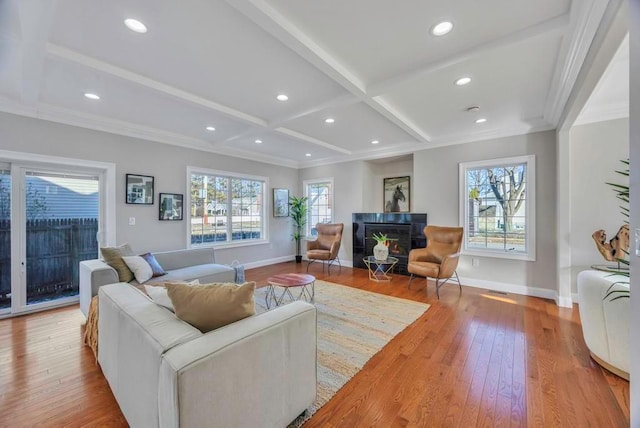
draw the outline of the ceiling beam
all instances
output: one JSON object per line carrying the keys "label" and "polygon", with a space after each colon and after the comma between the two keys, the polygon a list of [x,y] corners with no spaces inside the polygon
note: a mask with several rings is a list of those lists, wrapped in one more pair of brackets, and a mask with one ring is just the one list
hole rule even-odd
{"label": "ceiling beam", "polygon": [[88,67],[96,70],[168,95],[195,105],[216,111],[230,118],[249,124],[263,126],[267,125],[266,121],[262,119],[199,96],[153,79],[116,66],[112,64],[87,56],[61,46],[49,43],[47,46],[47,51],[50,56],[56,58]]}
{"label": "ceiling beam", "polygon": [[373,83],[367,89],[368,95],[374,97],[382,95],[388,92],[398,86],[420,78],[432,72],[446,68],[484,54],[494,50],[506,47],[526,41],[541,36],[548,36],[552,34],[560,34],[565,31],[569,23],[569,14],[564,14],[501,37],[495,39],[488,42],[477,45],[446,58],[433,62],[424,63],[415,68],[396,75],[392,77]]}
{"label": "ceiling beam", "polygon": [[285,18],[273,7],[263,0],[224,0],[231,6],[237,10],[257,25],[289,48],[352,94],[380,113],[414,138],[422,142],[429,142],[425,137],[426,133],[415,125],[406,121],[394,110],[374,99],[368,94],[365,83],[354,73],[341,63],[292,23]]}
{"label": "ceiling beam", "polygon": [[571,37],[565,37],[561,46],[548,97],[545,103],[544,116],[547,121],[555,125],[561,124],[561,118],[576,84],[580,71],[589,64],[587,56],[591,49],[595,37],[599,29],[603,24],[610,25],[610,23],[603,22],[603,18],[611,14],[620,7],[621,0],[602,1],[598,0],[582,0],[578,2],[574,0],[571,4],[571,24],[573,29],[570,33]]}

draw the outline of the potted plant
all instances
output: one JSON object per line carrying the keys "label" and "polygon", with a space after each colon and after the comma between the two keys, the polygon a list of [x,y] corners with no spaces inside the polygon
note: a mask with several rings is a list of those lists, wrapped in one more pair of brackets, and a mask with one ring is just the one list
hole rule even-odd
{"label": "potted plant", "polygon": [[290,215],[294,224],[294,231],[292,236],[296,243],[296,263],[301,263],[302,259],[301,250],[301,240],[303,237],[303,231],[307,221],[308,207],[307,205],[308,197],[301,197],[289,196]]}
{"label": "potted plant", "polygon": [[[626,219],[629,219],[629,185],[613,183],[605,183],[611,186],[616,195],[616,198],[624,203],[620,206],[621,212]],[[623,280],[625,281],[617,281],[610,286],[604,298],[609,298],[613,301],[618,299],[630,297],[630,289],[616,289],[615,286],[619,284],[629,285],[630,281]],[[628,256],[628,252],[625,252],[622,256],[617,258],[619,266],[622,264],[625,268],[619,268],[617,274],[630,278],[630,264],[626,256]],[[616,170],[616,172],[628,178],[629,176],[629,159],[620,161],[625,165],[626,169],[620,170]],[[625,219],[625,224],[628,224],[628,220]]]}
{"label": "potted plant", "polygon": [[377,233],[379,234],[373,233],[371,237],[377,242],[373,249],[373,255],[376,260],[387,260],[389,251],[387,242],[392,241],[397,239],[388,238],[387,234],[383,234],[382,232]]}

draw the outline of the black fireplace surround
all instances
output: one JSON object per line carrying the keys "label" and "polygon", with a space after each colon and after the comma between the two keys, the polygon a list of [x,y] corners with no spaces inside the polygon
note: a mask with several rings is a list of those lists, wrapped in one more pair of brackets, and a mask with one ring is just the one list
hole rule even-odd
{"label": "black fireplace surround", "polygon": [[371,236],[375,233],[384,233],[390,238],[395,239],[389,246],[389,255],[398,258],[398,263],[393,271],[408,276],[407,267],[409,250],[416,248],[423,248],[427,245],[423,230],[427,223],[427,213],[353,213],[352,217],[353,227],[353,266],[366,269],[363,258],[374,254],[372,249],[377,243]]}

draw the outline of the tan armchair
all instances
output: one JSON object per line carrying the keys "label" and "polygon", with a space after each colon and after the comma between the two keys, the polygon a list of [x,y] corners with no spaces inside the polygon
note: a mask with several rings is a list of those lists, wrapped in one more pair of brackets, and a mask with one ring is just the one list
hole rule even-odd
{"label": "tan armchair", "polygon": [[338,257],[338,253],[340,248],[344,224],[333,224],[319,223],[316,225],[317,235],[316,241],[308,241],[306,255],[308,260],[307,271],[308,273],[309,265],[316,261],[322,261],[323,265],[323,272],[325,263],[328,265],[327,269],[329,274],[332,263],[337,262],[341,268],[341,264]]}
{"label": "tan armchair", "polygon": [[436,280],[436,292],[439,300],[439,288],[455,276],[456,280],[462,292],[461,285],[456,270],[458,264],[463,237],[463,227],[451,227],[425,226],[424,233],[427,239],[427,246],[423,248],[410,250],[407,270],[411,275],[408,285],[408,289],[415,274],[427,278],[432,278]]}

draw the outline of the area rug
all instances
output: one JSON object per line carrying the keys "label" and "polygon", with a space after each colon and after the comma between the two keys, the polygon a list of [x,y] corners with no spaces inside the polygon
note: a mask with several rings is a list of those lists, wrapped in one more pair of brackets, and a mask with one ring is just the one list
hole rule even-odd
{"label": "area rug", "polygon": [[[323,281],[315,281],[315,305],[317,309],[318,384],[316,400],[304,415],[295,420],[289,427],[299,427],[336,394],[363,366],[395,336],[416,320],[429,308],[428,304],[383,295]],[[257,289],[255,295],[256,313],[266,312],[265,298],[266,287]]]}

